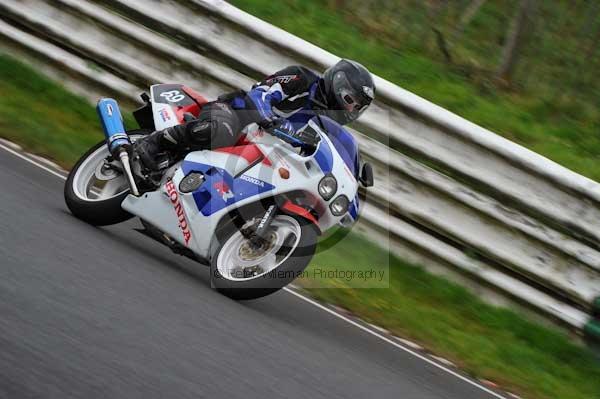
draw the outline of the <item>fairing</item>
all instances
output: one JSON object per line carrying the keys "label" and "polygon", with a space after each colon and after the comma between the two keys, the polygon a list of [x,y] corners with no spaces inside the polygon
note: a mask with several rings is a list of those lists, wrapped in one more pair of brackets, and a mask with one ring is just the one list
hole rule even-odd
{"label": "fairing", "polygon": [[[350,218],[355,221],[358,203],[347,214],[337,217],[329,211],[329,203],[339,195],[344,195],[352,201],[357,193],[358,150],[355,140],[341,126],[329,119],[324,117],[311,119],[308,124],[321,135],[321,140],[315,152],[307,156],[299,154],[291,146],[264,132],[254,125],[246,129],[246,135],[241,145],[212,151],[207,150],[190,152],[185,158],[166,173],[159,189],[139,197],[129,195],[122,204],[124,209],[157,227],[178,242],[206,259],[210,257],[212,240],[219,221],[234,209],[272,197],[293,198],[293,194],[301,193],[309,201],[314,214],[312,220],[322,232]],[[152,87],[154,116],[160,127],[167,123],[160,114],[167,108],[174,119],[179,114],[176,107],[187,107],[193,105],[188,97],[181,99],[172,91],[183,91],[183,86],[162,85]],[[332,200],[326,201],[318,194],[318,183],[327,174],[333,174],[338,181],[338,191]],[[191,172],[203,173],[204,182],[192,193],[183,193],[178,190],[181,180]],[[287,204],[288,211],[300,208],[308,203]],[[177,101],[173,107],[167,97]],[[288,173],[280,173],[281,168]]]}
{"label": "fairing", "polygon": [[358,178],[360,172],[359,157],[359,151],[358,144],[354,136],[336,122],[329,118],[321,116],[320,119],[325,129],[324,130],[338,153],[346,165],[353,174],[355,178]]}

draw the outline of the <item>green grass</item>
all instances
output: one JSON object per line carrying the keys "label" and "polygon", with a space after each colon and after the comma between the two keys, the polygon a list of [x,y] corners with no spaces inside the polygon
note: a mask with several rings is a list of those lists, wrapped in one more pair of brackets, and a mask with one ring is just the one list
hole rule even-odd
{"label": "green grass", "polygon": [[[77,96],[35,72],[30,68],[0,53],[0,136],[25,146],[30,151],[57,161],[62,167],[70,167],[88,149],[103,138],[102,132],[96,112],[86,99]],[[126,121],[130,126],[132,118],[126,116]]]}
{"label": "green grass", "polygon": [[[472,375],[499,383],[510,391],[519,393],[528,398],[600,398],[600,363],[590,352],[571,343],[566,336],[530,321],[513,311],[486,304],[461,287],[390,255],[358,234],[352,233],[330,249],[318,253],[306,273],[307,277],[297,281],[314,297],[347,309],[365,320],[385,328],[400,336],[416,341],[435,353],[450,359]],[[365,284],[362,280],[350,281],[344,278],[334,279],[319,278],[322,270],[375,270],[387,272],[382,284],[375,277],[371,282],[372,288],[354,288]],[[315,278],[315,269],[320,271]]]}
{"label": "green grass", "polygon": [[[434,352],[452,360],[474,375],[496,381],[516,392],[524,393],[531,398],[600,398],[600,366],[588,351],[571,343],[566,336],[528,321],[514,312],[486,305],[462,288],[392,256],[353,232],[330,249],[321,248],[300,284],[311,287],[309,292],[317,298],[345,307],[366,320],[382,326],[401,336],[418,341]],[[85,100],[74,95],[25,66],[0,54],[0,136],[24,145],[28,150],[51,157],[67,167],[102,137],[94,109]],[[383,280],[373,279],[367,281],[318,278],[319,271],[350,270],[348,271],[372,270],[385,273]],[[356,288],[361,286],[378,287],[374,288]]]}
{"label": "green grass", "polygon": [[[498,89],[492,73],[498,62],[503,36],[516,2],[487,1],[453,50],[455,61],[451,66],[445,63],[436,47],[426,4],[437,3],[411,0],[283,0],[275,2],[268,0],[231,0],[233,4],[245,10],[340,56],[358,60],[377,74],[476,123],[527,147],[581,174],[600,181],[600,111],[597,106],[600,99],[600,83],[595,79],[600,57],[585,58],[589,48],[595,48],[595,40],[579,33],[584,27],[567,25],[569,15],[576,21],[584,21],[588,3],[559,1],[538,2],[540,8],[536,34],[525,51],[511,89]],[[452,28],[468,0],[456,0],[435,21],[435,26],[447,32]]]}

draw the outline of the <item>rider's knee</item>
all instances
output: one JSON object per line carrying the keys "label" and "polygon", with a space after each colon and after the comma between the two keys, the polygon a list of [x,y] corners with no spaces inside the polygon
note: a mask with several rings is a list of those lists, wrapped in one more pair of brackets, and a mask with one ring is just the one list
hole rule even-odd
{"label": "rider's knee", "polygon": [[186,128],[192,143],[203,147],[216,148],[234,145],[238,138],[241,128],[239,119],[233,110],[227,104],[219,103],[215,103],[206,108],[209,109],[204,109],[198,119],[189,123]]}

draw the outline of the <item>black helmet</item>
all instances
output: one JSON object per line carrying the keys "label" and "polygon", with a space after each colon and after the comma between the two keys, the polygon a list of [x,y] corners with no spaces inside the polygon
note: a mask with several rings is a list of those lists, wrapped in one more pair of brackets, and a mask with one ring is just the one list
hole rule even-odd
{"label": "black helmet", "polygon": [[325,71],[319,85],[321,98],[327,107],[326,114],[339,123],[344,125],[357,119],[368,107],[375,97],[375,86],[370,72],[362,65],[354,61],[343,59]]}

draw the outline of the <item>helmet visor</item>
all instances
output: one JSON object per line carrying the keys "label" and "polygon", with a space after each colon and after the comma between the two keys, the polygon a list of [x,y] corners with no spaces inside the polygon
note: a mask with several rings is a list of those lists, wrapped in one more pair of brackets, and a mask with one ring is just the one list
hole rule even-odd
{"label": "helmet visor", "polygon": [[340,109],[336,110],[342,114],[335,119],[337,120],[341,115],[347,124],[348,123],[354,121],[366,110],[371,103],[373,99],[368,93],[372,93],[372,89],[365,86],[362,91],[356,90],[350,83],[346,74],[342,70],[334,74],[332,85],[334,95]]}

